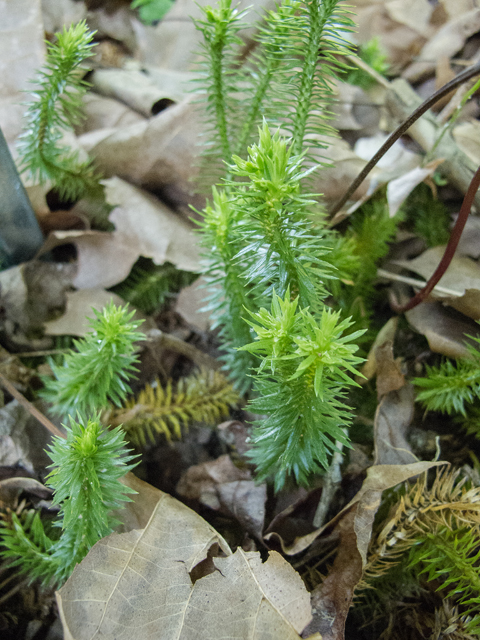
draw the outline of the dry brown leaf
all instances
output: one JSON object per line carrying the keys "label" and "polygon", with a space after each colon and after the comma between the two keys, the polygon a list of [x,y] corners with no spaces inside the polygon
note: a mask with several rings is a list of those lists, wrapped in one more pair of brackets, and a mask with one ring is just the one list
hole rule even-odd
{"label": "dry brown leaf", "polygon": [[387,198],[389,209],[389,213],[390,217],[394,217],[403,203],[416,186],[428,178],[432,176],[437,168],[444,160],[438,159],[429,163],[423,167],[417,167],[408,172],[400,177],[390,181],[387,187]]}
{"label": "dry brown leaf", "polygon": [[320,533],[326,529],[333,530],[339,537],[338,552],[331,570],[325,580],[312,591],[313,620],[304,633],[320,632],[323,640],[344,640],[345,621],[351,604],[355,588],[360,580],[367,561],[367,553],[371,538],[374,518],[380,505],[382,492],[434,466],[445,464],[440,462],[417,462],[412,464],[396,465],[374,465],[367,470],[367,477],[357,495],[332,521],[320,529],[296,541],[289,553],[297,553],[307,548]]}
{"label": "dry brown leaf", "polygon": [[222,511],[228,515],[234,516],[248,533],[261,540],[265,516],[266,484],[258,485],[251,478],[251,472],[247,469],[240,469],[233,464],[229,455],[224,455],[214,460],[189,467],[182,477],[177,485],[176,490],[179,495],[191,500],[198,500],[203,504],[213,509]]}
{"label": "dry brown leaf", "polygon": [[393,341],[386,340],[376,348],[377,376],[377,394],[379,399],[383,396],[393,391],[397,391],[405,385],[405,379],[401,369],[401,365],[398,361],[394,359],[393,352]]}
{"label": "dry brown leaf", "polygon": [[147,74],[135,69],[97,69],[89,78],[94,90],[102,96],[113,98],[124,103],[137,112],[148,118],[157,114],[165,108],[173,103],[172,99],[153,82]]}
{"label": "dry brown leaf", "polygon": [[[466,256],[454,255],[447,270],[439,282],[440,290],[435,288],[431,295],[432,299],[439,299],[470,317],[474,319],[480,319],[480,267],[477,262]],[[445,250],[445,246],[437,246],[427,250],[419,256],[411,260],[399,260],[394,263],[420,274],[426,281],[430,278],[438,266]]]}
{"label": "dry brown leaf", "polygon": [[21,131],[24,111],[25,90],[29,89],[29,80],[35,77],[37,69],[43,64],[45,53],[44,35],[40,0],[1,0],[0,6],[0,126],[8,143],[12,143]]}
{"label": "dry brown leaf", "polygon": [[363,377],[358,376],[357,383],[364,384],[369,380],[373,378],[377,371],[377,366],[376,349],[387,341],[393,341],[394,339],[398,324],[398,316],[394,316],[388,320],[378,333],[369,351],[366,361],[361,370],[362,375]]}
{"label": "dry brown leaf", "polygon": [[188,324],[193,326],[202,331],[207,331],[210,325],[210,312],[201,310],[206,306],[205,298],[206,296],[205,279],[201,277],[190,285],[182,289],[176,301],[175,310]]}
{"label": "dry brown leaf", "polygon": [[201,129],[198,106],[193,105],[191,95],[188,99],[161,112],[150,120],[118,129],[108,129],[91,132],[80,137],[79,143],[95,161],[100,170],[107,176],[115,175],[134,183],[152,188],[170,188],[184,193],[186,197],[191,197],[193,190],[191,179],[195,174],[193,162],[198,153],[196,142]]}
{"label": "dry brown leaf", "polygon": [[398,390],[392,391],[383,396],[379,404],[375,415],[374,430],[375,453],[374,464],[391,465],[398,465],[407,464],[418,461],[406,439],[406,435],[414,414],[414,390],[412,385],[405,385]]}
{"label": "dry brown leaf", "polygon": [[480,165],[480,122],[477,120],[471,120],[473,121],[463,122],[457,125],[453,130],[453,136],[460,149],[474,162],[478,165]]}
{"label": "dry brown leaf", "polygon": [[71,335],[82,337],[90,330],[88,319],[94,317],[92,309],[100,311],[107,305],[112,302],[118,306],[123,306],[127,303],[117,295],[104,289],[83,289],[72,292],[66,292],[66,309],[64,314],[60,318],[44,323],[45,335]]}
{"label": "dry brown leaf", "polygon": [[462,316],[456,311],[446,308],[439,302],[424,302],[404,314],[414,330],[425,336],[432,351],[453,358],[468,357],[468,351],[465,346],[465,342],[471,342],[466,336],[471,335],[480,337],[479,325]]}
{"label": "dry brown leaf", "polygon": [[122,103],[114,99],[102,96],[89,92],[83,98],[83,111],[85,118],[77,129],[77,135],[100,129],[109,128],[123,128],[139,122],[143,122],[145,118]]}
{"label": "dry brown leaf", "polygon": [[[144,529],[109,536],[97,543],[56,595],[66,640],[87,640],[101,636],[105,639],[128,640],[134,635],[136,639],[179,640],[236,637],[246,640],[269,640],[275,638],[298,640],[299,634],[312,618],[309,596],[300,577],[279,554],[272,552],[263,565],[258,553],[246,553],[239,549],[233,555],[224,539],[196,513],[166,494],[161,494],[150,519]],[[226,557],[216,557],[214,551],[221,548]]]}
{"label": "dry brown leaf", "polygon": [[412,82],[416,82],[430,73],[434,72],[437,60],[443,56],[451,57],[462,49],[467,39],[476,33],[480,28],[480,8],[476,8],[466,13],[457,14],[438,31],[425,45],[418,56],[418,60],[412,63],[405,71],[403,75],[406,79]]}
{"label": "dry brown leaf", "polygon": [[77,251],[77,272],[73,280],[74,287],[81,289],[108,288],[124,280],[139,256],[150,257],[157,265],[168,261],[184,271],[200,271],[199,253],[195,237],[190,225],[151,195],[118,178],[112,178],[104,182],[107,202],[115,206],[108,219],[116,226],[114,232],[80,231],[52,232],[43,248],[44,253],[58,245],[68,243],[75,244]]}
{"label": "dry brown leaf", "polygon": [[[138,56],[142,65],[164,68],[174,71],[191,71],[192,67],[198,58],[198,53],[202,38],[200,32],[195,29],[192,19],[201,19],[203,15],[199,7],[211,4],[208,0],[202,0],[198,3],[193,0],[177,0],[168,14],[167,18],[163,20],[154,28],[136,23],[136,32],[138,43]],[[243,21],[250,25],[254,23],[263,12],[263,8],[273,10],[275,6],[274,0],[255,0],[251,2],[243,0],[237,4],[239,12],[251,6],[251,9]],[[244,39],[249,35],[244,31],[241,34]]]}
{"label": "dry brown leaf", "polygon": [[69,27],[70,25],[75,24],[86,18],[87,8],[84,3],[80,3],[73,0],[42,0],[41,5],[44,28],[46,32],[53,35],[55,33]]}
{"label": "dry brown leaf", "polygon": [[433,10],[433,5],[427,0],[389,0],[384,4],[388,14],[392,19],[400,24],[406,25],[426,38],[429,38],[432,34],[432,28],[430,21]]}

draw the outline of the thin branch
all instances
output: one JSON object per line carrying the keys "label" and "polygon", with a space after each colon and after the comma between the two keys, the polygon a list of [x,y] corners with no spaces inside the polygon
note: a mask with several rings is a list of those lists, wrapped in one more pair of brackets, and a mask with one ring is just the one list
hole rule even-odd
{"label": "thin branch", "polygon": [[427,111],[436,103],[466,81],[480,73],[480,63],[478,63],[461,73],[455,78],[441,88],[425,101],[402,123],[392,132],[385,142],[363,169],[344,194],[333,207],[329,213],[332,217],[341,210],[341,209],[357,189],[377,163],[401,136]]}
{"label": "thin branch", "polygon": [[0,373],[0,385],[11,395],[35,418],[54,435],[61,437],[65,439],[66,437],[59,429],[30,402]]}
{"label": "thin branch", "polygon": [[428,281],[425,287],[420,290],[416,294],[409,302],[404,305],[397,305],[392,302],[392,308],[398,313],[402,313],[415,307],[424,300],[428,296],[445,273],[453,258],[467,220],[477,191],[480,186],[480,166],[474,175],[466,193],[458,216],[454,226],[443,256],[437,268]]}

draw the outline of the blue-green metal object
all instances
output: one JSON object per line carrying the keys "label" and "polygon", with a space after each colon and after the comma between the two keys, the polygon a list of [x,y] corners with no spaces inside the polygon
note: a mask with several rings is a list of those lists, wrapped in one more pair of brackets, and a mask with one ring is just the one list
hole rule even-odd
{"label": "blue-green metal object", "polygon": [[43,242],[43,237],[26,192],[21,181],[3,134],[0,128],[0,268],[6,268],[32,259],[35,255]]}

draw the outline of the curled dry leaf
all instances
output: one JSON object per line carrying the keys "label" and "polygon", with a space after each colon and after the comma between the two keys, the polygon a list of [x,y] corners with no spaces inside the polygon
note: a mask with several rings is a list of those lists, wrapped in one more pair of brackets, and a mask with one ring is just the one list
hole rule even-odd
{"label": "curled dry leaf", "polygon": [[480,337],[479,325],[462,316],[456,311],[446,308],[439,302],[424,302],[416,307],[406,312],[405,316],[414,330],[425,336],[432,351],[453,358],[468,357],[469,353],[465,346],[465,342],[469,342],[468,335]]}
{"label": "curled dry leaf", "polygon": [[377,358],[376,351],[378,347],[389,341],[393,342],[398,324],[398,316],[394,316],[388,320],[386,324],[379,331],[369,351],[366,361],[361,370],[362,375],[363,377],[358,376],[357,382],[361,384],[366,384],[367,381],[373,378],[377,371]]}
{"label": "curled dry leaf", "polygon": [[44,253],[59,244],[74,243],[77,250],[77,272],[73,280],[74,286],[80,289],[108,288],[124,280],[139,256],[150,257],[157,265],[168,261],[184,271],[200,271],[199,252],[191,226],[154,197],[118,178],[113,178],[105,181],[105,187],[107,202],[115,206],[108,219],[115,225],[115,231],[111,233],[92,231],[55,232],[50,235],[43,248]]}
{"label": "curled dry leaf", "polygon": [[78,135],[105,128],[126,127],[146,120],[142,116],[117,100],[88,92],[83,97],[82,101],[85,118],[76,130]]}
{"label": "curled dry leaf", "polygon": [[[238,549],[233,555],[224,539],[196,513],[162,492],[146,526],[142,529],[109,536],[97,543],[56,595],[66,640],[89,640],[100,636],[106,640],[145,639],[167,640],[210,639],[230,637],[257,640],[276,638],[296,640],[311,618],[310,599],[301,578],[279,554],[272,552],[266,562],[262,564],[259,554]],[[225,557],[219,557],[219,548]]]}
{"label": "curled dry leaf", "polygon": [[437,168],[443,161],[443,159],[438,159],[429,163],[423,167],[416,167],[402,176],[389,182],[387,189],[387,198],[389,209],[389,213],[390,217],[394,217],[403,203],[414,188],[429,177],[431,177]]}
{"label": "curled dry leaf", "polygon": [[[67,299],[65,312],[60,318],[44,323],[45,335],[70,335],[82,337],[90,330],[88,319],[94,316],[92,309],[100,311],[111,302],[118,306],[123,306],[127,303],[117,295],[104,289],[83,289],[65,294]],[[135,315],[135,319],[143,318],[137,310]],[[141,328],[145,329],[145,325]]]}
{"label": "curled dry leaf", "polygon": [[403,75],[408,80],[412,82],[416,82],[434,71],[436,66],[436,61],[443,56],[451,57],[461,50],[468,38],[475,34],[480,28],[480,8],[476,8],[466,13],[458,14],[441,28],[425,45],[418,56],[418,60],[412,63],[405,71]]}
{"label": "curled dry leaf", "polygon": [[379,404],[375,415],[374,428],[375,455],[374,464],[379,465],[403,465],[418,461],[407,441],[406,436],[414,414],[414,390],[412,385],[405,385],[398,390],[391,391],[384,395]]}
{"label": "curled dry leaf", "polygon": [[306,629],[306,633],[320,632],[323,640],[344,640],[345,621],[352,601],[354,590],[360,580],[367,561],[367,553],[371,538],[374,518],[380,505],[382,492],[434,466],[445,464],[441,462],[418,462],[404,465],[374,465],[367,470],[367,477],[361,489],[352,501],[329,523],[320,529],[296,541],[289,552],[297,553],[307,548],[320,533],[326,529],[333,530],[339,537],[338,553],[331,570],[326,578],[312,593],[313,621]]}
{"label": "curled dry leaf", "polygon": [[35,74],[37,69],[43,64],[45,53],[44,34],[40,0],[15,0],[14,2],[2,3],[2,18],[0,22],[0,126],[8,143],[12,143],[21,131],[24,112],[25,90],[29,88],[29,81]]}
{"label": "curled dry leaf", "polygon": [[[441,290],[445,290],[445,294],[440,294],[438,289],[432,292],[431,297],[439,299],[463,313],[476,320],[480,319],[480,267],[477,262],[468,257],[455,255],[439,283]],[[427,250],[419,256],[411,260],[399,260],[394,263],[422,275],[427,280],[431,277],[438,265],[444,253],[445,246],[437,246]]]}
{"label": "curled dry leaf", "polygon": [[146,121],[120,128],[95,131],[81,136],[78,141],[94,160],[99,169],[107,176],[118,176],[138,185],[145,185],[150,188],[175,190],[184,194],[184,198],[190,198],[193,190],[191,179],[195,174],[194,161],[199,151],[196,143],[201,129],[198,105],[193,105],[191,95],[188,99],[165,110]]}

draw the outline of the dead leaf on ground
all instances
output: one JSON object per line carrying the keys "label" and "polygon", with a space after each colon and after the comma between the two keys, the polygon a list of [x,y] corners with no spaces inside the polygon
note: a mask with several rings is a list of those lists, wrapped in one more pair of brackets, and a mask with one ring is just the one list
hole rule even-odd
{"label": "dead leaf on ground", "polygon": [[110,177],[114,175],[139,185],[154,189],[174,189],[182,194],[185,200],[192,199],[193,188],[191,180],[196,173],[194,159],[198,156],[199,150],[196,141],[201,130],[199,109],[191,97],[163,111],[148,120],[125,127],[93,131],[80,137],[79,144],[87,151],[103,174]]}
{"label": "dead leaf on ground", "polygon": [[66,301],[66,291],[71,288],[76,270],[75,265],[70,264],[50,263],[38,261],[31,261],[0,272],[0,296],[3,312],[0,325],[9,347],[29,351],[36,349],[51,348],[51,338],[38,337],[41,333],[44,322],[54,317],[63,311]]}
{"label": "dead leaf on ground", "polygon": [[85,94],[82,101],[85,118],[76,130],[77,135],[81,135],[95,130],[107,128],[123,128],[140,122],[144,122],[145,118],[124,104],[115,99],[102,96],[90,92]]}
{"label": "dead leaf on ground", "polygon": [[417,185],[433,175],[437,168],[444,160],[438,159],[429,163],[423,167],[417,167],[406,173],[398,178],[390,181],[387,187],[387,198],[389,209],[389,213],[390,217],[394,217],[406,199]]}
{"label": "dead leaf on ground", "polygon": [[376,348],[377,376],[377,393],[378,399],[387,394],[393,391],[397,391],[405,385],[405,379],[401,369],[401,365],[398,360],[395,360],[393,354],[393,341],[387,340]]}
{"label": "dead leaf on ground", "polygon": [[[104,309],[109,303],[113,303],[118,306],[125,306],[126,302],[119,296],[104,289],[83,289],[66,293],[66,309],[64,314],[57,319],[44,323],[45,335],[57,336],[64,335],[71,335],[79,337],[84,337],[87,332],[91,331],[88,320],[90,318],[94,318],[93,309],[100,311]],[[143,319],[143,316],[137,311],[134,319]],[[142,329],[146,329],[143,324]]]}
{"label": "dead leaf on ground", "polygon": [[[441,300],[456,309],[476,320],[480,318],[480,265],[475,261],[465,256],[454,255],[447,270],[437,285],[446,292],[440,293],[438,288],[431,293],[431,298]],[[426,281],[432,276],[444,254],[445,246],[438,246],[426,250],[419,256],[411,260],[399,260],[394,263],[420,274]]]}
{"label": "dead leaf on ground", "polygon": [[108,218],[115,226],[115,232],[80,231],[52,232],[43,248],[45,253],[58,244],[73,243],[77,250],[77,272],[73,280],[74,286],[80,289],[107,288],[119,283],[125,279],[139,256],[149,257],[157,264],[163,264],[168,261],[181,269],[194,272],[200,270],[199,252],[192,228],[180,217],[154,197],[118,178],[112,178],[104,182],[108,204],[116,205]]}
{"label": "dead leaf on ground", "polygon": [[344,640],[345,621],[352,601],[355,588],[360,580],[367,561],[367,553],[371,538],[374,518],[380,504],[383,491],[396,485],[434,466],[446,464],[442,462],[417,462],[412,464],[390,465],[374,465],[367,470],[367,477],[361,489],[355,497],[334,519],[319,530],[300,539],[290,548],[290,553],[298,553],[308,547],[325,529],[334,530],[339,536],[338,552],[333,565],[327,577],[312,592],[313,621],[304,632],[309,633],[319,632],[324,640]]}
{"label": "dead leaf on ground", "polygon": [[477,120],[472,120],[467,122],[463,122],[454,127],[452,133],[455,140],[460,149],[472,160],[478,165],[480,165],[480,122]]}
{"label": "dead leaf on ground", "polygon": [[193,326],[202,331],[207,331],[210,325],[210,312],[201,310],[206,306],[205,300],[207,289],[205,288],[206,282],[204,278],[200,277],[190,285],[182,289],[177,298],[175,306],[175,310],[188,324]]}
{"label": "dead leaf on ground", "polygon": [[398,324],[398,316],[394,316],[388,320],[386,324],[379,331],[370,349],[365,363],[362,367],[361,372],[363,377],[358,376],[356,381],[360,384],[366,384],[367,381],[373,378],[377,371],[377,362],[376,349],[388,341],[394,341],[395,336]]}
{"label": "dead leaf on ground", "polygon": [[411,82],[415,82],[434,72],[436,65],[436,61],[443,56],[450,58],[461,50],[468,38],[474,35],[480,28],[480,8],[476,8],[466,13],[458,14],[449,21],[425,44],[420,53],[417,60],[408,67],[403,74],[404,78]]}
{"label": "dead leaf on ground", "polygon": [[446,308],[439,302],[424,302],[404,314],[414,330],[425,336],[432,351],[453,358],[468,357],[469,354],[465,346],[465,342],[475,344],[466,336],[471,335],[480,338],[480,328],[476,323],[461,315],[454,310]]}
{"label": "dead leaf on ground", "polygon": [[[96,544],[56,595],[66,640],[88,640],[99,635],[106,639],[129,639],[134,635],[137,640],[155,638],[159,640],[177,638],[184,640],[218,637],[237,637],[245,640],[278,638],[296,640],[311,618],[310,599],[301,578],[279,554],[272,552],[263,565],[257,552],[244,553],[240,548],[233,555],[224,539],[196,513],[166,494],[162,494],[145,528],[107,537]],[[218,557],[218,547],[226,557]]]}
{"label": "dead leaf on ground", "polygon": [[374,432],[375,452],[374,465],[399,465],[408,464],[417,461],[406,438],[414,413],[414,389],[412,385],[404,385],[398,390],[389,392],[381,399],[376,411],[374,425]]}

